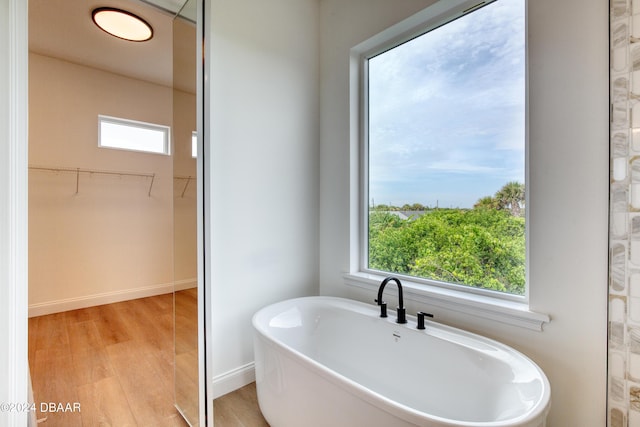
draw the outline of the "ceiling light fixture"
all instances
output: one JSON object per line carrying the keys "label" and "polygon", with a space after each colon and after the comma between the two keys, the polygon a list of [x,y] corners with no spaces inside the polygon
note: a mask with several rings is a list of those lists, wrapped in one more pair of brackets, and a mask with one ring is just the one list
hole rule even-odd
{"label": "ceiling light fixture", "polygon": [[95,24],[101,29],[111,35],[126,40],[140,42],[151,39],[153,35],[153,29],[148,23],[141,18],[129,12],[115,8],[105,7],[97,8],[92,11],[92,18]]}

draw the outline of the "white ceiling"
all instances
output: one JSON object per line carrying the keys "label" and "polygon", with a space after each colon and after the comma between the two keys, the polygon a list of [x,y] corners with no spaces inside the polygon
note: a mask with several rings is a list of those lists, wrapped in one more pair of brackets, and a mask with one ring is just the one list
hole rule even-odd
{"label": "white ceiling", "polygon": [[140,0],[144,2],[151,4],[163,9],[170,11],[174,15],[180,12],[180,15],[185,17],[195,23],[197,13],[196,8],[197,0]]}
{"label": "white ceiling", "polygon": [[[29,0],[29,45],[32,52],[57,58],[127,76],[167,86],[173,86],[173,15],[185,0],[152,0],[162,6],[162,10],[136,0],[74,0]],[[144,42],[130,42],[109,35],[95,26],[90,15],[94,8],[106,6],[120,8],[138,15],[153,26],[154,35],[151,40]],[[176,87],[195,92],[195,28],[192,24],[180,25],[182,29],[192,30],[186,39],[181,37],[175,41],[178,47],[176,61],[184,66],[193,66],[193,71],[176,72],[176,77],[190,76],[192,81],[176,82]]]}

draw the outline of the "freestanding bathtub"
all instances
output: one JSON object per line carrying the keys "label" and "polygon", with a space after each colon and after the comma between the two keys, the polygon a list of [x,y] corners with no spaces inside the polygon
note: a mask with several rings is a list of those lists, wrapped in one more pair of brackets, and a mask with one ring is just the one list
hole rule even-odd
{"label": "freestanding bathtub", "polygon": [[510,347],[480,336],[428,321],[425,330],[417,330],[415,320],[411,315],[405,325],[395,324],[395,312],[387,318],[379,318],[379,307],[346,299],[327,297],[307,297],[280,302],[261,309],[253,316],[256,381],[259,406],[271,427],[345,427],[464,426],[468,427],[511,426],[544,427],[550,404],[550,387],[546,376],[535,363]]}

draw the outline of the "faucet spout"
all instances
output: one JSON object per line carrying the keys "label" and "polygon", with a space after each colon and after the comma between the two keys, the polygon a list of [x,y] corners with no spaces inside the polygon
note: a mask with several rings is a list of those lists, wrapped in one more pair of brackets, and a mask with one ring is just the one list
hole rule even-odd
{"label": "faucet spout", "polygon": [[396,322],[402,324],[407,323],[406,316],[406,310],[404,306],[403,295],[403,289],[400,280],[395,277],[391,276],[384,279],[379,286],[378,295],[377,299],[375,301],[381,308],[381,317],[387,317],[386,312],[386,303],[382,299],[383,292],[385,287],[390,281],[394,281],[398,287],[399,303],[397,310],[397,318]]}

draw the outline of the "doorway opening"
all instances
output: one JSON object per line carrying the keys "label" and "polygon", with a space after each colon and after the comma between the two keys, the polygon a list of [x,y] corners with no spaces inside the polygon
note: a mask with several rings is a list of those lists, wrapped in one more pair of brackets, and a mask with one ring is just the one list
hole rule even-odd
{"label": "doorway opening", "polygon": [[[60,0],[29,0],[29,357],[35,402],[53,402],[71,410],[53,410],[37,405],[37,417],[50,425],[90,425],[106,419],[113,423],[161,424],[184,422],[174,403],[174,285],[178,280],[174,263],[174,197],[177,181],[174,176],[174,155],[186,143],[190,149],[191,135],[195,128],[195,75],[192,94],[194,115],[176,127],[175,92],[188,93],[187,87],[174,85],[173,43],[173,13],[135,0],[118,1],[118,6],[144,18],[153,28],[153,39],[138,43],[114,38],[93,25],[90,11],[105,4],[92,1],[81,4]],[[98,143],[99,116],[107,116],[168,127],[172,131],[167,153],[145,153],[100,147]],[[179,278],[183,288],[189,280],[197,285],[195,267],[179,269],[187,276]],[[177,127],[189,127],[186,139],[178,136]],[[195,198],[195,194],[185,191],[183,197]]]}

